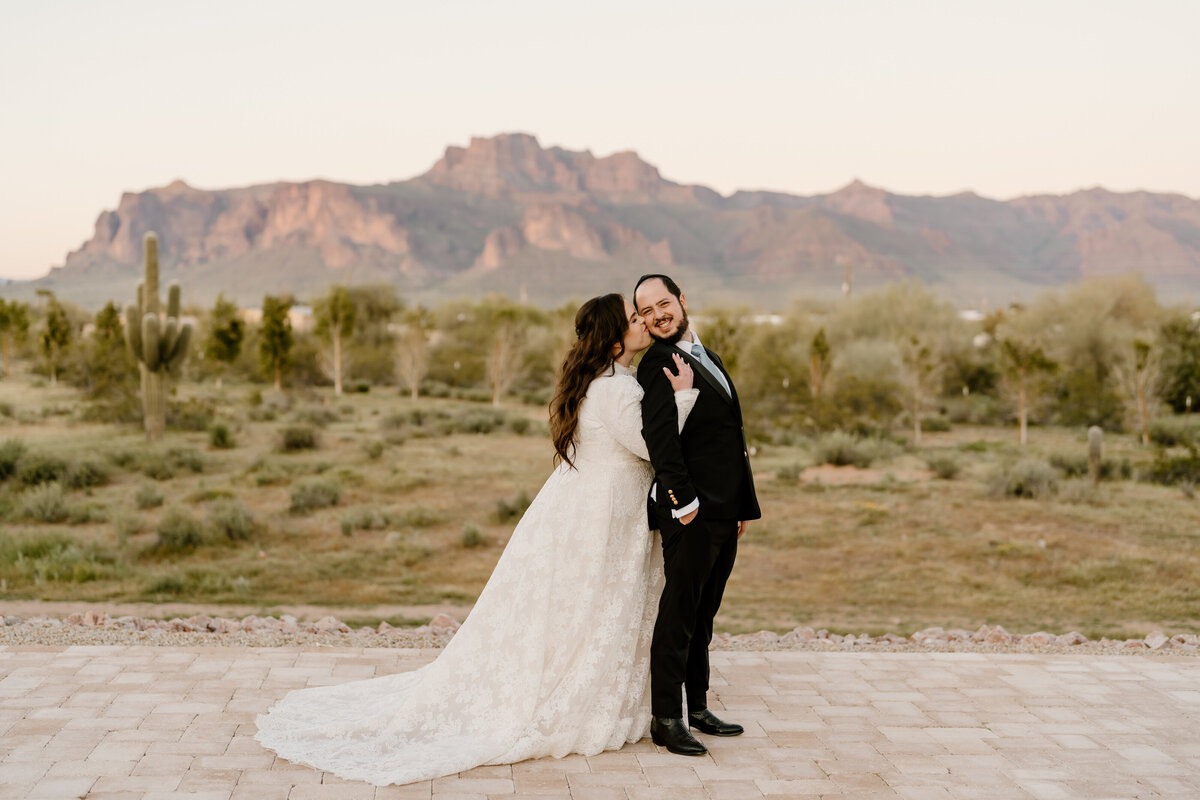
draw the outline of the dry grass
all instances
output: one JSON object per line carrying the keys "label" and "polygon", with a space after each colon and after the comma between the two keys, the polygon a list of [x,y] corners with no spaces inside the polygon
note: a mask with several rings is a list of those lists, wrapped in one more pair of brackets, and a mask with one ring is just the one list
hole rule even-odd
{"label": "dry grass", "polygon": [[[21,489],[11,479],[0,486],[0,592],[10,599],[140,601],[254,605],[313,604],[340,608],[360,625],[378,622],[355,613],[357,607],[383,605],[398,609],[390,619],[422,619],[402,607],[444,603],[469,605],[483,586],[515,523],[500,512],[523,493],[533,496],[552,467],[540,407],[513,407],[506,412],[533,420],[533,432],[520,435],[504,424],[487,433],[448,433],[447,416],[468,419],[491,409],[455,401],[420,401],[440,427],[385,430],[380,421],[414,406],[390,389],[335,400],[328,392],[295,398],[294,407],[257,422],[250,418],[249,387],[228,386],[219,397],[209,387],[183,386],[183,395],[211,400],[237,442],[231,449],[213,449],[206,432],[171,432],[163,447],[199,452],[204,471],[181,470],[155,484],[166,498],[161,508],[138,509],[133,496],[149,479],[134,467],[112,466],[109,483],[67,495],[98,512],[79,524],[43,524],[20,518]],[[1143,633],[1153,626],[1178,631],[1200,631],[1200,504],[1178,490],[1130,481],[1104,482],[1095,494],[1077,488],[1037,500],[992,497],[986,492],[989,475],[1018,456],[1014,431],[960,427],[927,436],[926,447],[873,462],[870,469],[814,467],[814,446],[764,447],[754,459],[764,515],[744,540],[718,625],[725,630],[787,629],[799,623],[851,632],[907,632],[931,625],[972,627],[999,623],[1014,631],[1079,629],[1087,635]],[[110,455],[148,451],[139,431],[75,422],[71,415],[41,415],[40,407],[74,408],[79,401],[70,388],[31,388],[19,378],[0,381],[0,401],[12,402],[17,412],[0,420],[0,439],[20,438],[30,450],[75,460],[84,454],[111,463]],[[254,532],[245,542],[212,535],[192,554],[168,555],[152,551],[156,527],[168,508],[182,507],[204,521],[214,504],[238,502],[254,517]],[[294,486],[316,476],[339,483],[338,504],[301,515],[289,512]],[[280,432],[300,414],[321,419],[320,447],[295,453],[279,452]],[[1031,450],[1041,457],[1085,448],[1083,432],[1034,429]],[[963,468],[953,480],[937,479],[925,462],[938,453],[951,454]],[[342,532],[342,515],[364,507],[378,513],[384,524]],[[1130,441],[1110,436],[1109,455],[1143,462],[1149,457]],[[464,547],[465,527],[478,529],[482,546]]]}

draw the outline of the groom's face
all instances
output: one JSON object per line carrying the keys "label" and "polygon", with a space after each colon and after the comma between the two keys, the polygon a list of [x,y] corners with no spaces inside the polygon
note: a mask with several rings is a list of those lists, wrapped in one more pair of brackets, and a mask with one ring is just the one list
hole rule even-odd
{"label": "groom's face", "polygon": [[686,311],[686,294],[677,298],[666,286],[661,279],[655,278],[646,281],[637,288],[635,297],[637,309],[644,320],[652,336],[672,344],[679,341],[688,329],[688,319]]}

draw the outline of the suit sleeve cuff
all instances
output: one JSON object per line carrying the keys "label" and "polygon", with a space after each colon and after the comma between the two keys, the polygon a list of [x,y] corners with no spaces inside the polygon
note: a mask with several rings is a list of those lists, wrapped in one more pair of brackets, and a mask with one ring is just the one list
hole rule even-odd
{"label": "suit sleeve cuff", "polygon": [[672,509],[671,513],[674,519],[679,519],[695,510],[699,509],[699,499],[697,498],[685,506],[679,509]]}

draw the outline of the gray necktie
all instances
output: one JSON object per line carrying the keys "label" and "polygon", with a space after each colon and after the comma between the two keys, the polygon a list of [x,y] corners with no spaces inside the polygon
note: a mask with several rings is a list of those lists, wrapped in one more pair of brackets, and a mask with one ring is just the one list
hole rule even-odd
{"label": "gray necktie", "polygon": [[691,353],[700,363],[720,384],[724,389],[727,395],[732,396],[729,385],[723,374],[708,356],[703,346],[697,343],[693,343],[690,347]]}

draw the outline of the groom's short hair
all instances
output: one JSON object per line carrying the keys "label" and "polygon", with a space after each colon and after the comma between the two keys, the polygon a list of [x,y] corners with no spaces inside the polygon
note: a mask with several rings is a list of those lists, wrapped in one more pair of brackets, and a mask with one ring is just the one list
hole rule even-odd
{"label": "groom's short hair", "polygon": [[639,278],[635,286],[634,293],[634,302],[636,305],[636,293],[642,284],[650,280],[657,279],[661,280],[669,292],[674,295],[677,299],[681,298],[682,291],[673,279],[664,274],[645,274]]}

